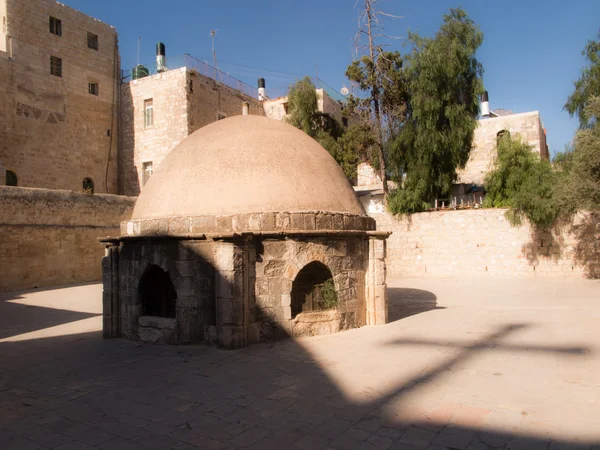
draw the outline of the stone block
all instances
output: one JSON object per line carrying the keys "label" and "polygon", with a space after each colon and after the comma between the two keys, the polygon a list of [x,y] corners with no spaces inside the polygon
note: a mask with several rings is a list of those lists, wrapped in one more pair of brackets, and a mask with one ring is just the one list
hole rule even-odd
{"label": "stone block", "polygon": [[224,232],[232,232],[233,230],[232,217],[230,216],[217,216],[216,220],[217,224],[217,231]]}
{"label": "stone block", "polygon": [[290,213],[286,212],[281,212],[276,214],[276,223],[275,225],[277,230],[285,230],[290,229],[291,225],[291,222]]}
{"label": "stone block", "polygon": [[356,228],[356,216],[352,215],[344,215],[343,218],[344,226],[344,230],[355,230]]}
{"label": "stone block", "polygon": [[244,307],[242,298],[223,298],[217,297],[216,301],[217,323],[219,325],[243,325],[243,313]]}
{"label": "stone block", "polygon": [[230,243],[223,242],[219,242],[214,244],[213,249],[214,255],[215,267],[219,270],[234,270],[234,245]]}
{"label": "stone block", "polygon": [[243,348],[245,345],[245,338],[244,327],[240,326],[227,326],[223,325],[221,326],[217,326],[217,344],[220,348],[227,349],[234,349]]}
{"label": "stone block", "polygon": [[343,230],[344,228],[344,216],[341,214],[334,214],[333,217],[333,229],[336,230]]}
{"label": "stone block", "polygon": [[168,219],[164,218],[159,219],[142,219],[140,226],[140,235],[148,236],[159,235],[166,235],[168,232]]}
{"label": "stone block", "polygon": [[303,230],[304,228],[304,217],[302,213],[292,213],[291,216],[291,229],[296,230]]}
{"label": "stone block", "polygon": [[170,330],[174,330],[176,327],[176,319],[172,318],[152,316],[139,316],[138,323],[140,327],[153,328],[163,330],[163,329]]}
{"label": "stone block", "polygon": [[271,212],[261,213],[261,227],[262,231],[271,231],[275,230],[276,224],[275,226],[276,220],[276,214]]}
{"label": "stone block", "polygon": [[250,214],[248,220],[248,230],[251,231],[260,231],[262,228],[262,215],[260,214]]}
{"label": "stone block", "polygon": [[319,230],[331,230],[333,225],[332,222],[332,215],[327,213],[318,213],[316,216],[316,229]]}
{"label": "stone block", "polygon": [[195,234],[210,233],[217,231],[217,218],[214,216],[198,216],[190,219],[190,229],[191,233]]}
{"label": "stone block", "polygon": [[239,214],[232,217],[232,228],[234,232],[247,232],[249,229],[249,224],[250,214]]}
{"label": "stone block", "polygon": [[316,217],[314,213],[305,213],[304,216],[304,229],[307,230],[315,230],[316,228]]}
{"label": "stone block", "polygon": [[190,233],[191,223],[191,219],[183,217],[173,217],[168,219],[168,230],[169,234],[178,235],[185,235]]}

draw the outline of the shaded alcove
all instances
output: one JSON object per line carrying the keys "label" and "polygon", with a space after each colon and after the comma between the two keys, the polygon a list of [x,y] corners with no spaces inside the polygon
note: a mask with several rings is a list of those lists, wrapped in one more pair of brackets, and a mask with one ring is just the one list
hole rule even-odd
{"label": "shaded alcove", "polygon": [[142,315],[147,316],[174,318],[176,317],[176,306],[177,294],[172,281],[168,273],[156,265],[150,265],[144,272],[141,277],[138,286],[138,293],[139,301],[142,307]]}
{"label": "shaded alcove", "polygon": [[313,261],[302,268],[293,282],[291,294],[291,309],[292,319],[302,312],[319,311],[333,308],[337,302],[337,294],[335,294],[335,290],[332,273],[325,265],[317,261]]}

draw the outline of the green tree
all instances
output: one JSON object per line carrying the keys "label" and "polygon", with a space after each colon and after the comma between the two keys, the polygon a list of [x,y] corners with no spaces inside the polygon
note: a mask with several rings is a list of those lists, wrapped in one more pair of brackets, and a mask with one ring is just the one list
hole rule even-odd
{"label": "green tree", "polygon": [[410,213],[422,211],[429,207],[429,202],[436,197],[447,195],[457,177],[456,169],[464,167],[469,157],[479,109],[479,96],[483,92],[482,77],[483,70],[475,54],[483,40],[483,35],[476,24],[460,9],[451,9],[449,14],[444,16],[444,22],[434,38],[426,38],[409,32],[409,40],[413,50],[404,57],[408,92],[408,101],[402,127],[390,146],[390,159],[397,173],[402,174],[401,184],[390,200],[390,209],[395,213]]}
{"label": "green tree", "polygon": [[484,207],[509,207],[506,216],[513,225],[520,225],[525,217],[535,226],[541,229],[546,229],[553,225],[559,216],[559,212],[555,200],[555,191],[559,182],[560,172],[553,171],[550,163],[532,152],[532,147],[521,140],[520,136],[514,137],[507,135],[500,140],[497,150],[497,156],[493,170],[486,175],[485,184],[487,193],[484,203]]}
{"label": "green tree", "polygon": [[347,178],[352,179],[356,177],[356,167],[358,160],[354,147],[338,142],[344,136],[344,127],[334,118],[329,115],[318,110],[318,96],[314,85],[309,77],[305,77],[290,87],[287,100],[289,114],[285,121],[300,129],[320,143],[334,158],[342,168]]}
{"label": "green tree", "polygon": [[574,83],[575,89],[564,106],[571,116],[577,115],[580,121],[580,127],[584,128],[590,125],[590,117],[586,108],[589,105],[591,98],[600,96],[600,32],[598,32],[598,41],[589,40],[582,54],[589,61],[589,65],[582,70],[580,79]]}
{"label": "green tree", "polygon": [[406,101],[406,92],[404,88],[401,55],[397,52],[384,51],[385,44],[379,42],[379,38],[385,36],[383,24],[386,18],[396,18],[376,8],[379,0],[364,0],[359,17],[359,30],[355,38],[358,53],[363,53],[360,57],[351,63],[346,72],[348,79],[355,83],[364,96],[360,97],[351,96],[348,102],[348,114],[358,120],[350,129],[355,128],[346,140],[347,144],[363,150],[357,152],[361,158],[372,164],[378,171],[381,178],[385,201],[388,201],[388,177],[385,151],[387,142],[393,137],[401,125]]}

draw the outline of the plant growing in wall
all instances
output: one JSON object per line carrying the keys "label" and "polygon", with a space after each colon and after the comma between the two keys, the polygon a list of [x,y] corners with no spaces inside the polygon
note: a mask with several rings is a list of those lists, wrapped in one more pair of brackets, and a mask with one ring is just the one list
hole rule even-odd
{"label": "plant growing in wall", "polygon": [[337,307],[339,303],[338,297],[333,280],[330,279],[326,281],[317,285],[316,286],[317,298],[313,301],[318,305],[318,309],[322,310],[333,309]]}

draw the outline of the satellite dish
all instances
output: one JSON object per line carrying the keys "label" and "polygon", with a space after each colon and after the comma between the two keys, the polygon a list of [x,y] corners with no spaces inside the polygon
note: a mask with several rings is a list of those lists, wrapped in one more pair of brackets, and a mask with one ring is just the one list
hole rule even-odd
{"label": "satellite dish", "polygon": [[347,87],[343,86],[340,91],[342,95],[346,96],[347,94],[348,96],[349,91]]}

